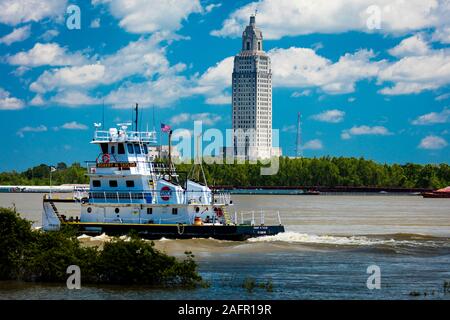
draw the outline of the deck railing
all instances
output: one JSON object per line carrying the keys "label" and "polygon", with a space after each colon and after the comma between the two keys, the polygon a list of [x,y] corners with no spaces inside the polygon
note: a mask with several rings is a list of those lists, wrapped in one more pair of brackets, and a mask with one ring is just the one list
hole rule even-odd
{"label": "deck railing", "polygon": [[[194,204],[202,205],[206,204],[215,205],[228,205],[232,204],[230,194],[222,192],[218,194],[211,192],[207,200],[211,199],[211,203],[204,203],[203,199],[196,201],[199,197],[203,196],[203,192],[199,191],[188,191],[184,190],[176,191],[172,191],[167,201],[159,201],[161,191],[156,190],[154,191],[126,192],[102,191],[91,191],[86,194],[90,203],[109,203],[140,204],[144,203],[161,204],[189,204],[196,205]],[[181,201],[175,202],[174,199],[181,199]],[[191,196],[195,194],[195,197]]]}
{"label": "deck railing", "polygon": [[156,135],[156,131],[148,131],[143,132],[137,131],[120,131],[114,132],[103,130],[96,130],[94,134],[94,141],[105,142],[112,142],[110,141],[121,142],[127,141],[134,142],[144,142],[155,143],[157,142]]}
{"label": "deck railing", "polygon": [[235,224],[256,226],[261,225],[270,225],[277,224],[282,225],[281,217],[279,211],[254,210],[255,211],[247,211],[235,212],[233,218],[233,223]]}

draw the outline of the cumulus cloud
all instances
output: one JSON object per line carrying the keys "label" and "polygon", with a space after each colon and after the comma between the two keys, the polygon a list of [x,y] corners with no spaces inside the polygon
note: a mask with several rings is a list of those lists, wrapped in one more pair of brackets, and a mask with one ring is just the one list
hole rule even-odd
{"label": "cumulus cloud", "polygon": [[30,33],[31,27],[28,25],[23,27],[18,28],[14,28],[14,30],[10,33],[0,38],[0,43],[10,46],[12,43],[19,42],[26,40],[30,36],[31,32]]}
{"label": "cumulus cloud", "polygon": [[92,97],[82,92],[75,90],[66,90],[57,94],[50,99],[52,103],[64,106],[68,106],[70,107],[75,106],[98,105],[102,102],[98,99]]}
{"label": "cumulus cloud", "polygon": [[186,113],[182,113],[172,117],[170,120],[170,123],[176,125],[187,122],[192,121],[192,122],[197,121],[201,121],[205,125],[213,125],[218,122],[222,119],[219,115],[211,113],[198,113],[194,114]]}
{"label": "cumulus cloud", "polygon": [[442,149],[448,146],[448,144],[446,140],[440,137],[432,135],[430,135],[422,139],[418,147],[421,149],[430,150],[437,150]]}
{"label": "cumulus cloud", "polygon": [[441,124],[448,123],[450,119],[450,109],[445,108],[442,112],[433,112],[420,116],[416,119],[412,121],[413,126],[414,125],[424,125]]}
{"label": "cumulus cloud", "polygon": [[27,126],[22,128],[17,131],[17,135],[22,138],[23,138],[25,133],[30,132],[36,132],[34,133],[40,132],[44,132],[48,131],[47,127],[43,125],[40,125],[36,127]]}
{"label": "cumulus cloud", "polygon": [[328,110],[318,114],[311,116],[312,119],[323,122],[334,123],[339,123],[343,121],[344,120],[345,112],[340,110],[334,109],[332,110]]}
{"label": "cumulus cloud", "polygon": [[24,105],[23,101],[17,98],[13,97],[10,96],[10,93],[2,88],[0,88],[0,110],[16,110],[21,109],[25,106]]}
{"label": "cumulus cloud", "polygon": [[73,122],[69,122],[62,125],[61,126],[60,128],[62,129],[73,130],[87,130],[88,128],[86,125],[79,123],[75,121],[71,121]]}
{"label": "cumulus cloud", "polygon": [[315,140],[311,140],[305,143],[302,147],[303,150],[319,150],[323,149],[323,145],[322,141],[318,139],[313,139]]}
{"label": "cumulus cloud", "polygon": [[[434,0],[430,1],[416,0],[334,0],[331,5],[329,0],[261,0],[243,6],[232,12],[223,23],[222,28],[211,32],[215,36],[228,36],[235,37],[240,36],[243,29],[248,23],[249,16],[258,10],[257,23],[264,31],[265,39],[277,39],[287,36],[293,36],[317,33],[340,33],[349,31],[378,32],[392,34],[406,33],[427,28],[441,28],[448,18],[445,13],[450,10],[450,5],[449,1]],[[380,30],[374,30],[368,27],[368,19],[372,17],[374,13],[367,9],[371,7],[379,10],[381,21]]]}
{"label": "cumulus cloud", "polygon": [[392,135],[392,134],[386,127],[382,126],[375,126],[371,127],[369,126],[363,125],[361,126],[353,126],[351,129],[343,130],[341,134],[341,138],[344,140],[348,140],[349,139],[353,136],[374,135],[383,136]]}
{"label": "cumulus cloud", "polygon": [[388,82],[394,83],[392,86],[383,88],[380,92],[386,95],[416,94],[426,90],[434,90],[444,86],[450,83],[450,49],[441,49],[439,50],[433,50],[424,55],[411,56],[407,56],[389,65],[381,71],[378,76],[379,83]]}
{"label": "cumulus cloud", "polygon": [[422,56],[428,54],[430,51],[430,47],[428,43],[424,38],[423,34],[417,34],[401,41],[399,45],[389,50],[389,53],[393,56],[397,57],[414,56]]}
{"label": "cumulus cloud", "polygon": [[131,0],[92,0],[93,5],[102,4],[107,5],[112,15],[116,18],[120,20],[119,25],[127,31],[133,33],[151,33],[159,31],[175,31],[181,28],[182,22],[188,18],[192,14],[197,13],[201,13],[203,10],[199,0]]}
{"label": "cumulus cloud", "polygon": [[46,18],[53,18],[64,15],[65,10],[67,6],[67,0],[44,0],[46,1],[38,0],[2,0],[0,3],[0,23],[11,25],[17,25],[23,23],[32,21],[37,22]]}
{"label": "cumulus cloud", "polygon": [[67,48],[62,48],[56,43],[47,43],[49,44],[36,43],[33,48],[27,51],[23,51],[11,56],[7,57],[8,64],[31,67],[35,67],[47,65],[50,66],[58,66],[81,65],[87,62],[87,60],[81,53],[77,52],[72,54],[67,52]]}

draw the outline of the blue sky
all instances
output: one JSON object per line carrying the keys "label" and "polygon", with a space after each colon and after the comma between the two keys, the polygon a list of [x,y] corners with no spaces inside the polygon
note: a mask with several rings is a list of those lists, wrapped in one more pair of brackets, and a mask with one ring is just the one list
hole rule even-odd
{"label": "blue sky", "polygon": [[[361,156],[381,162],[450,163],[450,39],[449,2],[442,0],[335,0],[332,5],[324,0],[201,1],[197,0],[91,0],[77,1],[57,0],[0,0],[0,123],[4,137],[0,151],[0,171],[19,170],[42,163],[81,162],[95,158],[98,152],[90,143],[94,122],[101,122],[104,102],[106,126],[131,119],[131,106],[137,101],[142,107],[142,123],[169,123],[175,128],[193,129],[193,120],[202,119],[206,128],[231,128],[231,108],[230,87],[233,56],[240,51],[240,36],[251,14],[258,10],[256,21],[264,36],[264,50],[271,56],[273,77],[273,129],[280,129],[280,144],[285,155],[294,155],[297,113],[302,112],[304,156]],[[66,23],[70,15],[66,11],[71,3],[80,7],[81,29],[70,30]]]}

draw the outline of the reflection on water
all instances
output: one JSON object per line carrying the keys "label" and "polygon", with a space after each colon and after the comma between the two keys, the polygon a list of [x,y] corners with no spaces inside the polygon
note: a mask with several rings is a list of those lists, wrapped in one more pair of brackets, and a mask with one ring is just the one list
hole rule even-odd
{"label": "reflection on water", "polygon": [[[69,291],[62,285],[35,284],[11,282],[0,282],[0,299],[237,299],[409,299],[411,291],[428,292],[427,299],[446,299],[450,297],[443,294],[442,285],[445,280],[450,280],[450,201],[446,199],[427,199],[411,196],[234,196],[235,211],[244,211],[258,210],[279,211],[288,232],[274,236],[252,239],[242,242],[220,241],[212,239],[171,240],[163,239],[154,242],[157,248],[171,254],[182,257],[185,250],[191,250],[196,256],[202,276],[211,283],[210,287],[191,291],[147,288],[104,286],[84,286],[80,291]],[[42,194],[0,194],[0,206],[10,206],[14,203],[23,216],[40,224]],[[367,267],[373,264],[380,266],[382,274],[382,290],[371,291],[366,288]],[[260,282],[271,281],[274,287],[273,293],[260,289],[250,294],[242,288],[242,281],[251,276]],[[111,238],[104,235],[96,237],[79,237],[83,245],[100,246]],[[78,208],[69,205],[61,209],[66,211],[68,216],[78,214]]]}

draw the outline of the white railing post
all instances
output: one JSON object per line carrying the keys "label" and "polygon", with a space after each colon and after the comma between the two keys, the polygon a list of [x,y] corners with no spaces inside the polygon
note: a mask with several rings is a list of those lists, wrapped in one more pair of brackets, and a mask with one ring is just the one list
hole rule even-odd
{"label": "white railing post", "polygon": [[244,224],[243,214],[241,211],[241,224]]}
{"label": "white railing post", "polygon": [[130,202],[133,203],[131,192],[129,192],[129,194]]}
{"label": "white railing post", "polygon": [[106,192],[104,192],[104,203],[106,203],[107,202],[106,197]]}
{"label": "white railing post", "polygon": [[261,214],[260,223],[262,225],[264,225],[264,213],[262,209],[260,210]]}
{"label": "white railing post", "polygon": [[252,226],[256,225],[255,224],[255,220],[254,211],[252,211]]}
{"label": "white railing post", "polygon": [[237,217],[237,213],[235,210],[234,215],[234,222],[237,226],[238,222]]}
{"label": "white railing post", "polygon": [[279,211],[277,211],[278,218],[279,224],[280,225],[282,225]]}

